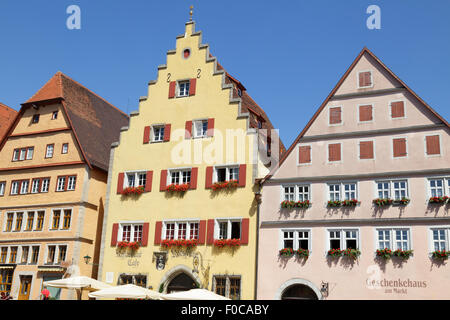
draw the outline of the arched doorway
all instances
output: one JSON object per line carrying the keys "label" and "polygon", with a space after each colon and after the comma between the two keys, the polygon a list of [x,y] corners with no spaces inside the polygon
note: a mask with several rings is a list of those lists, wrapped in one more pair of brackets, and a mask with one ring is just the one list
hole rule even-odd
{"label": "arched doorway", "polygon": [[167,293],[170,293],[182,291],[186,291],[197,287],[195,280],[185,273],[183,272],[176,276],[168,283],[167,288]]}
{"label": "arched doorway", "polygon": [[284,290],[281,296],[282,301],[283,300],[318,300],[318,298],[316,294],[311,288],[306,285],[302,284],[294,284]]}

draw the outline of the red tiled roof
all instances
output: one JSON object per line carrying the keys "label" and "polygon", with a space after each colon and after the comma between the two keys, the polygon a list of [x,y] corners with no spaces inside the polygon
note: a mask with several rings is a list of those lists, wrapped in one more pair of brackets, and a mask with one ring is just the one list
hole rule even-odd
{"label": "red tiled roof", "polygon": [[16,116],[18,112],[11,108],[1,103],[0,104],[0,141],[2,141],[9,128],[14,121]]}
{"label": "red tiled roof", "polygon": [[44,86],[23,105],[24,108],[34,103],[56,99],[61,99],[63,105],[72,128],[87,162],[91,165],[104,170],[108,170],[111,143],[118,141],[121,128],[128,125],[129,119],[128,115],[123,112],[79,83],[75,81],[61,72],[57,72]]}

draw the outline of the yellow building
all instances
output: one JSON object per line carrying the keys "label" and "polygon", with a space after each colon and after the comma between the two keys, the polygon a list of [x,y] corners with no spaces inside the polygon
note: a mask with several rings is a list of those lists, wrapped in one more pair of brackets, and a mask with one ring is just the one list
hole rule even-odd
{"label": "yellow building", "polygon": [[[99,280],[112,284],[135,283],[164,293],[202,287],[234,299],[254,299],[257,238],[257,195],[259,191],[254,180],[264,177],[280,150],[285,150],[275,132],[265,132],[273,127],[265,113],[251,98],[242,84],[226,72],[209,52],[209,46],[201,43],[201,32],[195,32],[193,21],[186,23],[185,33],[177,37],[175,50],[167,51],[167,65],[158,66],[158,80],[149,82],[148,97],[140,97],[139,112],[130,113],[130,127],[121,131],[120,140],[112,146],[111,158],[100,261]],[[267,141],[271,142],[272,149],[266,149]],[[131,248],[135,241],[140,248]]]}
{"label": "yellow building", "polygon": [[[71,275],[97,276],[99,251],[106,187],[110,145],[117,140],[121,127],[128,125],[128,116],[77,82],[58,71],[32,98],[23,104],[0,147],[0,292],[8,293],[15,299],[40,299],[43,281],[56,279]],[[69,299],[74,298],[74,291],[49,289],[54,298]],[[84,260],[85,256],[93,257],[88,265]]]}

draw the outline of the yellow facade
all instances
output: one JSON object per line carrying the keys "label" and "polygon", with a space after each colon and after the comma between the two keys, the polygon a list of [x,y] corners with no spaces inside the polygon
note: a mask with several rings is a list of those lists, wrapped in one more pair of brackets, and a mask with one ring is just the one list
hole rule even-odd
{"label": "yellow facade", "polygon": [[[201,44],[201,32],[195,32],[193,22],[187,22],[184,35],[177,37],[176,49],[168,52],[166,65],[159,66],[157,80],[149,83],[148,96],[140,99],[139,112],[131,114],[129,129],[121,131],[120,142],[112,148],[104,228],[99,279],[115,285],[121,283],[120,274],[147,276],[147,286],[166,293],[172,280],[178,275],[184,273],[201,287],[216,290],[215,276],[235,276],[240,280],[239,299],[254,299],[257,222],[257,211],[255,179],[262,177],[268,172],[257,155],[257,130],[249,128],[249,115],[241,112],[240,101],[232,101],[232,85],[225,85],[225,71],[218,68],[216,59],[209,55],[209,46]],[[199,244],[195,249],[164,249],[154,240],[158,221],[165,223],[172,221],[206,221],[219,218],[249,219],[248,243],[236,248],[219,248],[210,244]],[[218,166],[231,164],[246,165],[246,185],[231,192],[215,192],[205,188],[207,166]],[[112,241],[114,224],[125,224],[130,222],[149,223],[148,245],[140,247],[134,254],[130,249],[123,254]],[[198,167],[197,189],[186,191],[182,196],[172,195],[166,191],[160,191],[161,171],[165,170]],[[153,176],[151,192],[146,192],[136,197],[126,197],[117,193],[119,174],[131,171],[153,171]],[[185,121],[214,118],[214,137],[185,139]],[[168,142],[143,144],[144,127],[157,124],[171,124],[171,136]],[[170,82],[196,78],[195,96],[168,98]],[[156,266],[157,254],[167,252],[164,269],[158,270]],[[232,139],[226,136],[231,130],[239,136],[231,146]],[[190,56],[185,59],[184,50],[190,49]],[[166,237],[162,228],[162,238]]]}

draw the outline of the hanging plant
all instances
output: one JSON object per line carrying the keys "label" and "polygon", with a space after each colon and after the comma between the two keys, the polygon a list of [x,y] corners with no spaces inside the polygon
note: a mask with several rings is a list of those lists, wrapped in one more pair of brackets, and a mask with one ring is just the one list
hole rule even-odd
{"label": "hanging plant", "polygon": [[304,200],[306,201],[299,201],[295,203],[295,207],[306,209],[310,207],[311,206],[311,202],[308,200]]}
{"label": "hanging plant", "polygon": [[294,250],[291,248],[284,248],[279,251],[279,255],[283,257],[290,257],[294,255]]}
{"label": "hanging plant", "polygon": [[308,259],[310,254],[310,251],[307,249],[303,249],[299,248],[299,249],[295,251],[295,253],[299,258],[303,258]]}
{"label": "hanging plant", "polygon": [[190,186],[189,184],[171,184],[167,186],[166,191],[169,192],[184,192],[188,190]]}
{"label": "hanging plant", "polygon": [[356,206],[360,203],[359,201],[355,199],[350,199],[352,200],[343,200],[341,203],[342,206],[346,206],[348,207],[352,206]]}
{"label": "hanging plant", "polygon": [[384,249],[377,249],[376,252],[376,256],[384,259],[385,260],[389,260],[393,255],[393,253],[391,249],[386,248]]}
{"label": "hanging plant", "polygon": [[450,251],[442,250],[437,250],[432,252],[432,258],[436,260],[447,260],[450,255]]}
{"label": "hanging plant", "polygon": [[361,254],[360,250],[359,249],[355,249],[349,248],[343,251],[343,253],[344,256],[351,258],[354,260],[356,260]]}
{"label": "hanging plant", "polygon": [[166,240],[166,239],[161,241],[161,246],[165,248],[178,247],[190,248],[195,247],[198,245],[198,241],[195,239],[188,240],[184,239],[178,240]]}
{"label": "hanging plant", "polygon": [[329,256],[334,258],[335,257],[341,257],[343,254],[344,250],[342,250],[339,248],[337,249],[330,249],[327,254]]}
{"label": "hanging plant", "polygon": [[440,197],[432,197],[429,199],[429,203],[432,204],[441,204],[446,203],[449,198],[448,196],[442,196]]}
{"label": "hanging plant", "polygon": [[222,189],[226,189],[229,190],[234,189],[238,187],[238,181],[236,180],[229,180],[231,181],[217,182],[212,185],[212,189],[213,191],[217,191]]}
{"label": "hanging plant", "polygon": [[226,247],[224,246],[235,247],[239,247],[241,244],[240,239],[215,239],[213,245],[219,248]]}
{"label": "hanging plant", "polygon": [[392,204],[393,202],[393,200],[389,198],[378,198],[371,201],[377,206],[387,206]]}
{"label": "hanging plant", "polygon": [[286,200],[282,202],[281,201],[281,206],[282,208],[286,208],[290,209],[295,207],[296,206],[296,202],[287,200]]}
{"label": "hanging plant", "polygon": [[131,195],[139,195],[143,193],[144,193],[145,190],[143,186],[138,186],[140,187],[128,187],[124,189],[123,188],[122,194],[126,196]]}
{"label": "hanging plant", "polygon": [[393,252],[393,256],[399,257],[405,260],[408,260],[411,255],[413,254],[413,250],[404,250],[398,249]]}
{"label": "hanging plant", "polygon": [[334,201],[328,201],[327,206],[330,207],[338,207],[342,205],[342,202],[338,200]]}
{"label": "hanging plant", "polygon": [[138,250],[140,246],[139,242],[135,242],[121,241],[120,243],[119,241],[117,245],[119,249],[123,249],[130,248],[132,250]]}

